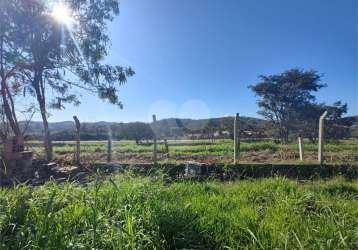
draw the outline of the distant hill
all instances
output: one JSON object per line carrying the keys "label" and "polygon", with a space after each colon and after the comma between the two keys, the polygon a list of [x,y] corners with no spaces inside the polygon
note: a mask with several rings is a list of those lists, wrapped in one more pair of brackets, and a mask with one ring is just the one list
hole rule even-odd
{"label": "distant hill", "polygon": [[[73,121],[65,121],[61,122],[57,122],[49,123],[49,127],[52,133],[55,133],[65,131],[75,131],[75,125]],[[40,121],[33,121],[31,122],[30,122],[27,129],[26,134],[31,135],[39,135],[43,134],[43,123]],[[83,123],[89,128],[94,128],[104,126],[110,126],[117,123],[115,123],[100,121],[101,122],[87,123]],[[23,127],[25,126],[25,122],[20,122],[20,126]]]}
{"label": "distant hill", "polygon": [[[228,136],[232,136],[234,117],[217,117],[219,118],[201,119],[187,119],[171,118],[158,120],[155,126],[151,123],[133,122],[126,123],[110,122],[103,121],[90,123],[82,123],[82,136],[83,140],[104,140],[108,138],[109,131],[111,131],[113,138],[120,139],[139,137],[150,137],[154,130],[157,135],[168,138],[179,137],[189,137],[202,135],[205,125],[210,121],[215,128],[215,130]],[[240,117],[240,130],[253,137],[273,137],[274,130],[268,126],[269,122],[263,119],[248,117]],[[75,126],[73,121],[64,121],[62,122],[48,123],[54,140],[73,140],[74,136]],[[35,121],[29,123],[26,135],[32,138],[41,139],[43,135],[43,122]],[[351,130],[354,137],[358,132],[358,116],[343,117],[344,124],[352,125]],[[26,125],[22,121],[21,126]]]}
{"label": "distant hill", "polygon": [[[202,129],[209,120],[211,120],[215,123],[221,123],[224,121],[228,123],[230,122],[233,123],[234,119],[234,117],[218,117],[220,118],[200,119],[185,119],[173,118],[165,119],[157,121],[158,126],[161,127],[168,127],[172,128],[179,127],[183,126],[188,129],[194,131]],[[262,119],[257,118],[245,117],[240,117],[240,119],[241,123],[246,124],[253,124],[251,125],[263,124],[267,123],[267,121]]]}
{"label": "distant hill", "polygon": [[[155,126],[156,133],[161,136],[172,136],[196,134],[201,132],[205,125],[210,120],[215,124],[217,129],[223,130],[232,130],[234,117],[221,117],[220,118],[204,119],[185,119],[173,118],[158,120]],[[139,124],[134,122],[126,123],[109,122],[101,121],[100,122],[88,123],[82,123],[81,125],[84,132],[95,134],[101,137],[107,137],[109,128],[115,133],[114,136],[119,136],[122,127],[134,127]],[[67,134],[67,138],[69,133],[73,134],[75,130],[74,122],[70,121],[64,121],[62,122],[49,123],[49,127],[52,133],[56,138],[56,134]],[[262,119],[247,117],[241,117],[240,120],[242,130],[259,130],[259,128],[263,126],[268,122]],[[41,137],[43,134],[43,123],[38,121],[33,121],[28,124],[26,135],[34,137]],[[154,128],[153,123],[139,123],[142,124],[146,124],[152,128]],[[20,122],[21,126],[24,127],[26,123]]]}

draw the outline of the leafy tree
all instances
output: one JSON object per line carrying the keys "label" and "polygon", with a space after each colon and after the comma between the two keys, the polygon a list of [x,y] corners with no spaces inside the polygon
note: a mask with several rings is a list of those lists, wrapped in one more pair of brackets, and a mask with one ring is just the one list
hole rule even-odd
{"label": "leafy tree", "polygon": [[234,118],[232,117],[224,117],[220,119],[220,127],[221,131],[228,131],[229,133],[229,137],[232,139],[234,139]]}
{"label": "leafy tree", "polygon": [[203,128],[202,133],[206,135],[208,137],[213,141],[214,141],[214,136],[215,132],[219,130],[219,126],[215,120],[213,119],[209,119],[205,124]]}
{"label": "leafy tree", "polygon": [[[29,65],[24,61],[24,57],[22,55],[22,50],[27,33],[23,29],[23,22],[20,21],[15,25],[16,20],[21,20],[21,17],[17,11],[20,5],[18,1],[0,1],[0,77],[1,109],[0,113],[1,119],[1,132],[0,132],[2,139],[5,139],[11,131],[16,137],[22,137],[27,127],[28,126],[21,127],[18,118],[19,108],[16,102],[16,98],[24,92],[28,83],[26,81],[28,76],[27,72]],[[26,109],[25,111],[30,111],[30,109]]]}
{"label": "leafy tree", "polygon": [[327,105],[323,104],[310,103],[301,108],[299,115],[299,118],[297,122],[295,127],[298,132],[298,134],[309,139],[312,143],[315,143],[318,137],[319,121],[320,116],[326,111],[326,106]]}
{"label": "leafy tree", "polygon": [[107,55],[109,47],[109,38],[107,32],[107,23],[112,20],[119,12],[119,4],[117,0],[69,0],[63,1],[63,8],[67,8],[69,13],[66,22],[61,23],[52,16],[52,6],[45,1],[31,0],[10,0],[6,2],[17,4],[15,16],[11,25],[15,27],[20,27],[26,33],[21,50],[21,56],[26,63],[31,85],[25,90],[36,97],[43,122],[45,134],[44,142],[48,161],[52,158],[52,148],[48,120],[48,107],[62,109],[66,103],[80,104],[77,94],[79,89],[98,94],[99,97],[121,107],[123,106],[118,97],[118,87],[135,73],[131,68],[103,64],[103,59]]}
{"label": "leafy tree", "polygon": [[171,129],[170,127],[170,135],[174,137],[174,138],[183,137],[185,134],[183,130],[183,128],[176,127],[172,127]]}
{"label": "leafy tree", "polygon": [[351,126],[350,131],[350,136],[353,138],[358,139],[358,126],[354,125],[355,126]]}
{"label": "leafy tree", "polygon": [[277,130],[280,138],[282,142],[288,142],[289,134],[291,131],[295,129],[295,124],[298,120],[299,115],[301,110],[314,102],[315,98],[312,94],[312,92],[316,92],[327,85],[321,83],[321,76],[316,71],[312,70],[306,71],[298,69],[291,69],[280,74],[266,76],[262,75],[258,77],[262,80],[258,83],[248,87],[254,91],[256,95],[260,97],[258,104],[261,109],[258,113],[271,121]]}
{"label": "leafy tree", "polygon": [[300,110],[299,120],[296,124],[297,131],[303,136],[308,138],[312,142],[316,142],[318,137],[319,121],[320,116],[326,111],[328,112],[325,123],[325,134],[327,138],[332,139],[339,139],[344,138],[349,136],[350,131],[351,121],[342,119],[342,116],[347,113],[347,104],[343,104],[340,100],[332,105],[326,105],[325,103],[317,104],[315,103],[306,105],[302,110]]}
{"label": "leafy tree", "polygon": [[150,125],[145,123],[140,122],[136,122],[134,123],[124,124],[123,129],[120,134],[126,139],[131,140],[135,140],[137,145],[138,144],[139,144],[141,140],[146,140],[153,139],[154,135],[154,133]]}
{"label": "leafy tree", "polygon": [[325,108],[328,112],[327,120],[327,124],[325,132],[326,132],[326,136],[330,139],[334,139],[335,140],[346,138],[350,136],[350,127],[352,126],[352,122],[351,121],[342,119],[343,115],[347,113],[348,109],[347,104],[343,104],[341,101],[337,101],[339,102],[335,102],[332,106],[326,106]]}
{"label": "leafy tree", "polygon": [[3,139],[9,131],[7,127],[8,125],[16,136],[20,136],[21,132],[16,114],[14,99],[17,92],[18,86],[15,82],[20,70],[17,55],[18,40],[16,38],[16,31],[20,35],[23,33],[16,27],[12,27],[10,24],[13,19],[11,14],[16,8],[16,4],[6,4],[3,0],[0,3],[0,20],[1,24],[0,29],[0,77],[1,83],[0,87],[1,93],[1,104],[2,106],[1,111],[3,124],[5,130],[1,131]]}

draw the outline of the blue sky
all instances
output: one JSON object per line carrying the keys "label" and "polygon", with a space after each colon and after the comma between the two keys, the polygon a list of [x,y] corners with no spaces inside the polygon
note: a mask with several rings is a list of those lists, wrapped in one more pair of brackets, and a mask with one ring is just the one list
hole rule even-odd
{"label": "blue sky", "polygon": [[149,121],[152,113],[157,114],[158,119],[171,117],[194,118],[216,117],[233,114],[237,112],[245,116],[258,116],[257,97],[246,87],[258,81],[257,76],[261,74],[275,74],[294,67],[306,69],[315,69],[324,74],[323,81],[329,85],[317,94],[318,100],[332,103],[338,99],[348,103],[350,115],[358,114],[358,19],[357,0],[179,0],[121,0],[120,14],[109,27],[112,43],[107,61],[112,64],[131,65],[137,73],[121,88],[120,97],[124,104],[123,111],[83,92],[81,107],[68,107],[63,111],[52,111],[51,121],[71,120],[73,115],[78,115],[82,121]]}

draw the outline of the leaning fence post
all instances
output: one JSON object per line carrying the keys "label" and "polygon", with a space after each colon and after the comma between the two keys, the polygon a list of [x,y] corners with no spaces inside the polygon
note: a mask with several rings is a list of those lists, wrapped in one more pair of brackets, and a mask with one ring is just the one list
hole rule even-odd
{"label": "leaning fence post", "polygon": [[328,113],[325,111],[322,115],[319,120],[319,134],[318,151],[318,163],[321,164],[323,163],[323,157],[324,151],[323,153],[324,143],[324,120]]}
{"label": "leaning fence post", "polygon": [[81,127],[79,119],[78,120],[77,116],[73,116],[74,122],[75,120],[76,130],[76,145],[75,160],[77,164],[80,164],[80,133]]}
{"label": "leaning fence post", "polygon": [[169,157],[169,148],[168,144],[167,139],[164,139],[165,151],[167,155],[168,159]]}
{"label": "leaning fence post", "polygon": [[154,144],[153,153],[153,159],[155,166],[157,163],[157,144],[156,129],[156,115],[151,116],[153,117],[153,133],[154,131],[153,140]]}
{"label": "leaning fence post", "polygon": [[302,138],[300,135],[298,138],[299,150],[300,160],[303,161],[304,150],[303,145]]}
{"label": "leaning fence post", "polygon": [[111,129],[109,129],[108,134],[107,150],[107,162],[110,163],[112,159],[112,136]]}
{"label": "leaning fence post", "polygon": [[239,129],[239,113],[237,113],[234,120],[234,162],[235,164],[238,159],[239,161],[239,152],[240,146]]}

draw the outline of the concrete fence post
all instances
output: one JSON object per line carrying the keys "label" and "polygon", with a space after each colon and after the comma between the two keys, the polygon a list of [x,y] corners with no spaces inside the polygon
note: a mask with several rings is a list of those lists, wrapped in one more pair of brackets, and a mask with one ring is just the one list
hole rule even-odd
{"label": "concrete fence post", "polygon": [[319,120],[319,133],[318,150],[318,163],[321,164],[323,163],[324,159],[324,151],[323,153],[324,147],[324,122],[326,115],[327,117],[328,112],[326,110],[322,115]]}
{"label": "concrete fence post", "polygon": [[78,120],[77,116],[73,116],[74,122],[75,120],[76,130],[76,147],[75,158],[76,164],[80,164],[80,135],[81,125],[79,119]]}
{"label": "concrete fence post", "polygon": [[299,152],[300,160],[303,161],[304,153],[303,143],[302,138],[300,135],[298,138],[299,150]]}
{"label": "concrete fence post", "polygon": [[235,163],[239,160],[240,140],[240,136],[239,119],[239,113],[237,113],[234,120],[234,163]]}
{"label": "concrete fence post", "polygon": [[151,116],[153,117],[153,142],[154,146],[153,151],[153,159],[155,166],[157,163],[157,144],[156,127],[156,115]]}

